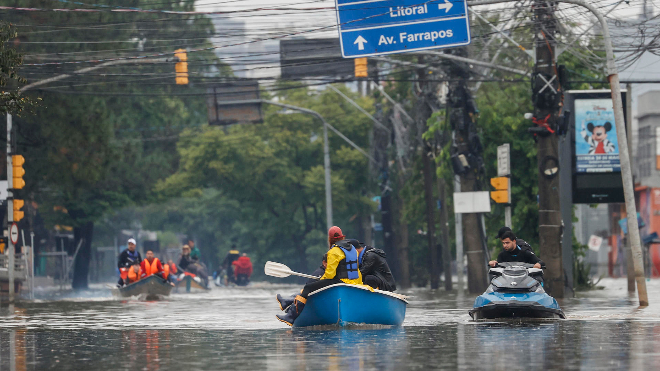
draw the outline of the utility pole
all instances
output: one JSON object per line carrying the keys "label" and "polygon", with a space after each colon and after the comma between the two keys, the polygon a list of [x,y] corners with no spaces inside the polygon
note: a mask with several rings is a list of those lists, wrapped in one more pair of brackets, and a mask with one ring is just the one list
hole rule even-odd
{"label": "utility pole", "polygon": [[15,248],[12,239],[11,232],[13,221],[13,178],[12,155],[12,148],[11,144],[12,136],[12,115],[8,113],[7,116],[7,152],[6,156],[7,166],[7,179],[8,185],[7,208],[7,242],[8,264],[8,294],[10,303],[14,303],[15,289],[14,277],[15,271]]}
{"label": "utility pole", "polygon": [[[435,215],[434,208],[435,204],[433,194],[433,173],[435,168],[432,163],[432,159],[429,157],[433,149],[427,141],[422,139],[422,155],[425,204],[427,227],[427,240],[429,256],[430,261],[429,266],[431,289],[439,289],[439,278],[438,255],[437,246],[435,240]],[[426,131],[427,125],[427,121],[431,116],[433,112],[429,98],[435,96],[434,91],[431,87],[433,84],[428,81],[428,72],[426,68],[417,69],[420,90],[416,105],[416,119],[418,130],[418,135],[421,140],[421,134]],[[418,57],[418,63],[423,64],[424,56]]]}
{"label": "utility pole", "polygon": [[562,223],[560,207],[559,160],[558,138],[555,132],[560,109],[563,103],[563,88],[560,84],[557,65],[554,58],[556,42],[555,37],[557,23],[554,14],[556,3],[547,2],[542,0],[536,0],[533,4],[533,19],[535,27],[535,41],[536,63],[533,84],[534,122],[538,125],[530,130],[536,135],[537,143],[537,159],[539,166],[538,180],[539,200],[539,242],[540,254],[547,267],[545,279],[546,289],[550,295],[559,298],[564,298],[564,276],[561,243]]}
{"label": "utility pole", "polygon": [[[454,131],[454,138],[452,158],[459,164],[453,168],[455,172],[460,178],[460,192],[471,192],[481,190],[477,177],[483,172],[482,148],[474,121],[477,109],[467,84],[469,76],[469,67],[465,62],[459,61],[467,57],[467,48],[454,48],[445,52],[457,57],[445,63],[448,75],[456,79],[449,83],[449,90],[447,106],[449,121]],[[483,241],[481,237],[482,226],[476,213],[469,213],[461,216],[463,238],[459,238],[457,229],[457,262],[463,258],[458,255],[459,249],[459,242],[464,242],[468,259],[468,292],[473,293],[481,293],[487,288],[487,271],[486,266],[487,258],[484,253]],[[459,287],[461,276],[459,272]],[[460,270],[462,264],[457,266]],[[454,192],[458,192],[457,187]]]}
{"label": "utility pole", "polygon": [[[633,117],[632,112],[632,84],[628,83],[626,86],[626,94],[627,126],[627,137],[628,141],[629,157],[632,163],[634,158],[633,155],[633,143],[632,120]],[[628,234],[625,238],[626,260],[627,286],[628,292],[635,292],[635,276],[631,243],[631,239]],[[646,1],[644,9],[646,13]]]}

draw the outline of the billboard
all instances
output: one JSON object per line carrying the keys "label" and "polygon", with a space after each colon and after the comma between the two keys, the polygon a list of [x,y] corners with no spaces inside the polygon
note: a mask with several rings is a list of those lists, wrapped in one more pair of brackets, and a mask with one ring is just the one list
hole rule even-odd
{"label": "billboard", "polygon": [[612,98],[602,98],[600,99],[575,99],[574,105],[575,119],[575,142],[576,172],[581,173],[595,173],[620,172],[619,152],[616,129],[614,123],[614,116]]}
{"label": "billboard", "polygon": [[[565,93],[565,109],[570,112],[570,144],[572,168],[572,199],[575,204],[620,203],[624,202],[623,189],[619,156],[618,134],[615,127],[612,99],[610,90],[572,90]],[[626,90],[622,94],[622,100],[626,102]],[[627,112],[624,104],[624,119]]]}

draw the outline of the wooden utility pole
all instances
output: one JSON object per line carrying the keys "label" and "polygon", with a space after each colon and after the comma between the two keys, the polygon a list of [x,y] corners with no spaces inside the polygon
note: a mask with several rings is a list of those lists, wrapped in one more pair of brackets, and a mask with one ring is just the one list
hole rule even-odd
{"label": "wooden utility pole", "polygon": [[[464,62],[451,61],[446,63],[447,74],[453,78],[449,85],[447,106],[449,121],[455,134],[455,139],[453,155],[458,156],[463,156],[468,165],[460,175],[460,192],[472,192],[481,190],[476,177],[483,171],[482,148],[474,121],[476,112],[476,107],[467,83],[469,76],[469,66]],[[462,214],[462,223],[463,237],[468,263],[467,271],[468,275],[468,292],[473,293],[482,293],[487,287],[487,277],[486,258],[481,234],[482,228],[478,215],[474,213]],[[446,53],[466,59],[468,54],[466,48],[449,49]],[[457,256],[457,259],[462,259],[462,256]]]}
{"label": "wooden utility pole", "polygon": [[[427,238],[429,257],[429,269],[431,289],[438,289],[439,285],[439,270],[437,246],[435,240],[435,204],[433,194],[433,174],[435,167],[430,156],[433,150],[427,141],[422,139],[421,149],[422,153],[423,171],[426,218],[427,222]],[[421,133],[425,132],[427,127],[427,121],[431,116],[433,112],[429,99],[429,95],[433,97],[435,96],[434,92],[428,79],[428,72],[426,68],[420,68],[417,72],[420,90],[416,104],[415,120],[417,121],[418,134],[421,140]],[[424,64],[424,57],[420,56],[418,59],[419,64]]]}
{"label": "wooden utility pole", "polygon": [[558,139],[556,134],[557,122],[563,99],[562,88],[559,81],[558,70],[555,59],[556,33],[556,21],[554,14],[556,3],[536,0],[533,6],[534,11],[536,64],[533,82],[534,120],[537,126],[533,129],[537,139],[537,146],[539,205],[539,239],[540,257],[546,264],[547,269],[545,274],[546,290],[553,296],[557,298],[564,298],[564,275],[562,263],[562,251],[561,244],[562,222],[560,208],[559,160]]}

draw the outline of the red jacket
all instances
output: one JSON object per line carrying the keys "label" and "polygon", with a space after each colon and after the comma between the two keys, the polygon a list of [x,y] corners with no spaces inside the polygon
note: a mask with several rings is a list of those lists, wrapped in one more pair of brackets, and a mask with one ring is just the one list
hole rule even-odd
{"label": "red jacket", "polygon": [[234,266],[234,274],[236,278],[239,274],[245,274],[249,276],[247,277],[251,276],[251,275],[253,271],[253,267],[250,258],[246,256],[241,256],[231,264]]}

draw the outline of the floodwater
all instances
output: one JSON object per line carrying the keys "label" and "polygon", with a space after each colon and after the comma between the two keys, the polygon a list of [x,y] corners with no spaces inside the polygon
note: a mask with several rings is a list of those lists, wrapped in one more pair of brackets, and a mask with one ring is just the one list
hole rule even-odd
{"label": "floodwater", "polygon": [[6,306],[0,308],[0,370],[181,370],[358,370],[459,369],[474,370],[546,369],[651,370],[660,365],[660,280],[648,281],[651,306],[638,310],[635,298],[627,296],[625,279],[601,281],[607,289],[582,293],[578,297],[560,302],[568,318],[541,322],[472,322],[467,314],[475,296],[417,289],[407,292],[412,297],[403,327],[386,328],[367,327],[308,329],[291,329],[274,318],[280,310],[274,298],[276,292],[293,293],[299,286],[259,284],[245,288],[215,288],[208,294],[173,294],[169,300],[154,302],[112,300],[109,289],[101,288],[82,294],[69,293],[63,296]]}

